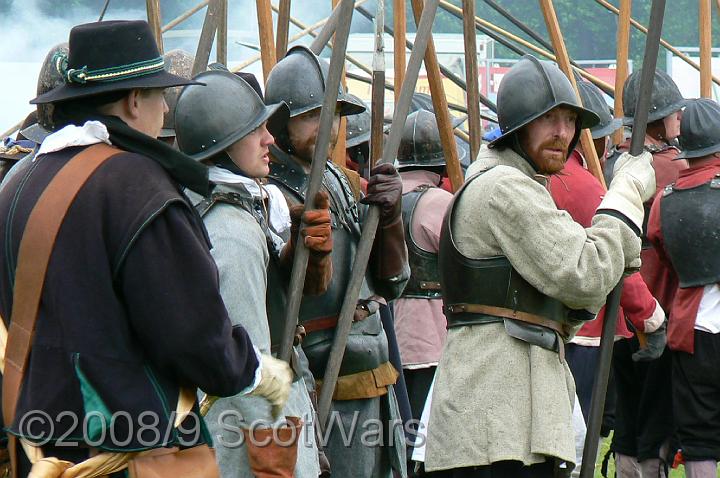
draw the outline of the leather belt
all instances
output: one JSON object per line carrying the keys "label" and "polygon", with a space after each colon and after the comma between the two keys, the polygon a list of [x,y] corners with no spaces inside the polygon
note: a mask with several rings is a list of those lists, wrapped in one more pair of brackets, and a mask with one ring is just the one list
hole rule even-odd
{"label": "leather belt", "polygon": [[[569,336],[562,323],[544,317],[539,315],[521,311],[514,310],[502,307],[477,304],[460,303],[443,306],[445,314],[459,314],[464,313],[477,314],[481,314],[515,320],[546,327],[558,333],[562,338]],[[465,325],[460,323],[456,325]]]}
{"label": "leather belt", "polygon": [[441,285],[439,282],[425,281],[421,281],[419,285],[421,290],[441,290]]}

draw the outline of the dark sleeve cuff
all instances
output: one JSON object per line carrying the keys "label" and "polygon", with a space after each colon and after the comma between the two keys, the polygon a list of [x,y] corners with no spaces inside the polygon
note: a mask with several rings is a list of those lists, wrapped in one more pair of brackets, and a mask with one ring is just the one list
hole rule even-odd
{"label": "dark sleeve cuff", "polygon": [[596,214],[601,214],[610,216],[615,218],[621,221],[625,224],[635,233],[637,237],[641,237],[642,231],[628,218],[626,216],[615,210],[609,209],[600,209],[596,211]]}

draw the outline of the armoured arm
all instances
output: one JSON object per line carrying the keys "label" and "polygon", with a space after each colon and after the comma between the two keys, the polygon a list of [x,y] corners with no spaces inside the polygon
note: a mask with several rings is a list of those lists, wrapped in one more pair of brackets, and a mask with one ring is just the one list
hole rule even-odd
{"label": "armoured arm", "polygon": [[193,223],[194,219],[185,204],[175,203],[166,208],[141,230],[127,252],[118,277],[118,284],[126,305],[129,319],[151,363],[184,386],[197,387],[212,395],[229,396],[242,392],[255,383],[258,360],[247,332],[240,326],[232,327],[220,293],[217,270],[199,226]]}

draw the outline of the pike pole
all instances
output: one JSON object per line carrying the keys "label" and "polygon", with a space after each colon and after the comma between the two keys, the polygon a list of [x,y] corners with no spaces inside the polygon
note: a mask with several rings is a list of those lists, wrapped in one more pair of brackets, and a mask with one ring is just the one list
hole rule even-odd
{"label": "pike pole", "polygon": [[[632,4],[632,0],[620,0],[620,13],[618,18],[617,41],[617,48],[614,107],[614,117],[620,119],[624,118],[622,100],[624,83],[627,78],[629,67],[628,63],[630,30],[630,17]],[[624,139],[623,128],[621,128],[613,134],[613,144],[621,144]]]}
{"label": "pike pole", "polygon": [[467,88],[466,94],[467,100],[470,148],[471,154],[471,160],[474,161],[478,154],[481,145],[482,133],[479,103],[479,87],[477,53],[476,36],[476,31],[474,23],[475,11],[475,0],[463,0],[463,8],[466,12],[463,22],[463,29],[465,53],[466,80]]}
{"label": "pike pole", "polygon": [[[596,371],[591,400],[587,431],[583,452],[583,460],[579,478],[592,478],[594,474],[602,419],[611,364],[615,325],[613,318],[617,317],[622,289],[622,279],[608,296],[606,303],[606,311],[600,345],[599,365]],[[641,74],[639,93],[635,110],[636,114],[634,120],[631,143],[629,153],[635,156],[639,155],[643,152],[654,77],[659,49],[666,0],[653,0]]]}
{"label": "pike pole", "polygon": [[210,0],[208,6],[203,24],[192,70],[192,77],[206,69],[208,64],[212,46],[218,26],[220,10],[219,0]]}
{"label": "pike pole", "polygon": [[[371,91],[371,133],[370,154],[368,171],[372,170],[382,157],[384,137],[384,130],[385,84],[386,80],[385,73],[384,25],[385,21],[385,14],[384,3],[382,0],[377,3],[377,11],[375,19],[373,65]],[[362,176],[364,169],[359,168]]]}
{"label": "pike pole", "polygon": [[[364,221],[362,233],[358,246],[350,278],[341,310],[319,398],[318,413],[321,426],[325,426],[330,415],[333,395],[352,322],[354,313],[380,219],[380,211],[378,206],[370,205]],[[399,99],[394,111],[391,129],[383,150],[382,163],[392,163],[395,159],[399,146],[402,132],[414,91],[419,71],[429,40],[439,0],[427,0],[416,33],[415,46],[412,50]]]}
{"label": "pike pole", "polygon": [[[345,55],[353,11],[353,0],[342,0],[337,8],[337,27],[335,33],[335,47],[332,52],[324,99],[320,116],[320,123],[312,162],[308,188],[306,193],[305,212],[315,208],[315,196],[320,191],[328,157],[327,153],[340,85],[341,74],[344,68]],[[302,240],[297,240],[290,281],[288,299],[283,333],[278,356],[281,360],[290,361],[297,322],[304,286],[309,253]]]}

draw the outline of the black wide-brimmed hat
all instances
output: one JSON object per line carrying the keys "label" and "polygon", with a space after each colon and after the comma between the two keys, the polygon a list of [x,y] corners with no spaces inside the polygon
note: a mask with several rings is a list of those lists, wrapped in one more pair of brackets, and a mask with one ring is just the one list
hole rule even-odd
{"label": "black wide-brimmed hat", "polygon": [[56,67],[63,77],[65,83],[31,100],[31,104],[52,103],[117,91],[139,88],[164,88],[198,83],[193,81],[168,73],[149,26],[146,21],[106,21],[79,25],[72,28],[69,37],[69,52],[67,56],[60,54],[56,55],[55,62]]}

